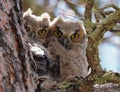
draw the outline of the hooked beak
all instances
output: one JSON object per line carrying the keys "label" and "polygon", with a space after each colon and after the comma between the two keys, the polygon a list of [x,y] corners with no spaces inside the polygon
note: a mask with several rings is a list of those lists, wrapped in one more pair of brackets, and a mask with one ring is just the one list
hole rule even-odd
{"label": "hooked beak", "polygon": [[67,37],[64,37],[59,40],[59,41],[63,47],[67,49],[71,49],[72,47],[72,45],[70,41]]}

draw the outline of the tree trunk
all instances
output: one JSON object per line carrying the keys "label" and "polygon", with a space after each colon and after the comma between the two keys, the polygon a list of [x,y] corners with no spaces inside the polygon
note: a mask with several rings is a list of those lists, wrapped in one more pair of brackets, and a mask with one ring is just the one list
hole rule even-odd
{"label": "tree trunk", "polygon": [[23,25],[22,15],[22,11],[21,2],[20,0],[0,0],[0,92],[35,92],[34,82],[33,81],[31,67],[29,62],[31,61],[30,56],[26,43],[26,37]]}
{"label": "tree trunk", "polygon": [[99,41],[96,41],[92,39],[89,37],[88,38],[88,46],[86,50],[87,53],[86,53],[89,65],[89,66],[91,69],[91,74],[92,76],[90,77],[97,76],[99,77],[102,76],[104,72],[103,71],[99,63],[100,60],[98,56],[98,51]]}

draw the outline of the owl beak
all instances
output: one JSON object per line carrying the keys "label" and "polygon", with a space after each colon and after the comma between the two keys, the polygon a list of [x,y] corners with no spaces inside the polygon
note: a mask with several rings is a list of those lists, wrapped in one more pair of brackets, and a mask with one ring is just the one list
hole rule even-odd
{"label": "owl beak", "polygon": [[70,41],[67,37],[65,37],[61,39],[60,42],[64,48],[65,47],[67,49],[71,49],[72,45]]}

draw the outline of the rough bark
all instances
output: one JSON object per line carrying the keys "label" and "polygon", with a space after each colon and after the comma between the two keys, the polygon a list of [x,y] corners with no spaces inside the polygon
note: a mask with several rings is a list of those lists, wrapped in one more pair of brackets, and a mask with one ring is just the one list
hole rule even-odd
{"label": "rough bark", "polygon": [[0,0],[0,92],[35,92],[35,89],[33,81],[31,68],[30,64],[31,58],[30,60],[30,55],[28,49],[26,45],[26,37],[25,32],[23,27],[22,12],[21,1],[19,0]]}

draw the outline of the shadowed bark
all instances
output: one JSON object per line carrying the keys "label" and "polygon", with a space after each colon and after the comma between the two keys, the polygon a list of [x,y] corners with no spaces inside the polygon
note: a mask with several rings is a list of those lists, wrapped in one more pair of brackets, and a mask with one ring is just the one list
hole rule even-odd
{"label": "shadowed bark", "polygon": [[26,37],[25,32],[23,27],[22,12],[21,1],[19,0],[9,0],[11,1],[5,0],[0,0],[0,92],[35,92],[34,84],[33,81],[31,68],[30,63],[31,62],[30,55],[28,49],[26,45]]}

